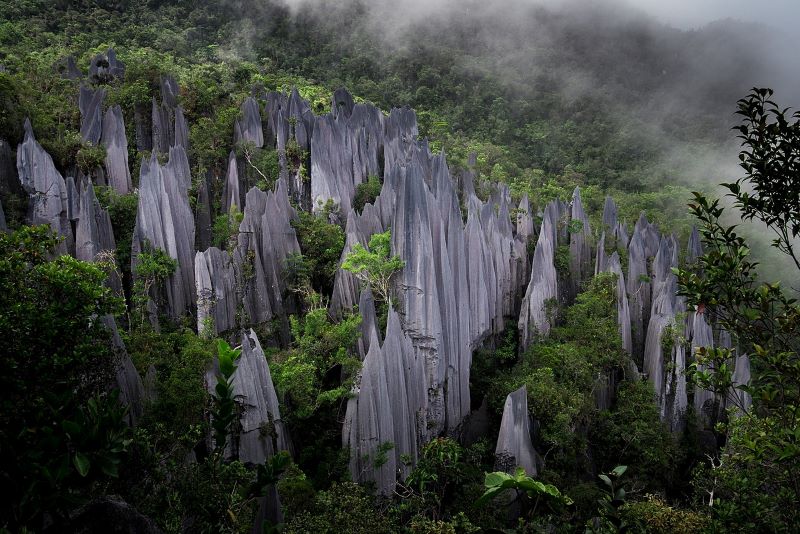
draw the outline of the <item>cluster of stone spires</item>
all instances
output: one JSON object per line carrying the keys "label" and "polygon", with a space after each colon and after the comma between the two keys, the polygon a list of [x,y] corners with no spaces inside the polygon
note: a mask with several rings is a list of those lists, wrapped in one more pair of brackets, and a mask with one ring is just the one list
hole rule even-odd
{"label": "cluster of stone spires", "polygon": [[[344,89],[334,92],[330,113],[316,117],[296,89],[289,94],[258,94],[245,100],[233,132],[236,142],[277,148],[282,172],[272,191],[249,188],[239,171],[236,154],[231,152],[222,205],[225,212],[234,204],[244,212],[237,239],[228,251],[209,246],[211,209],[208,181],[199,183],[195,211],[189,201],[188,127],[176,97],[179,90],[173,78],[162,79],[160,106],[153,98],[150,122],[136,113],[137,146],[153,150],[150,159],[142,161],[132,255],[134,277],[139,253],[150,248],[162,249],[179,264],[162,291],[165,313],[173,319],[196,312],[199,331],[210,328],[216,335],[242,331],[243,354],[235,388],[245,409],[238,449],[228,454],[256,462],[289,445],[267,364],[255,333],[245,327],[279,319],[284,323],[294,304],[282,300],[286,287],[282,273],[287,256],[300,251],[291,221],[297,217],[295,209],[318,210],[331,199],[346,222],[345,256],[357,242],[366,247],[372,234],[392,229],[392,251],[406,263],[394,284],[396,309],[390,308],[385,335],[378,331],[373,300],[348,271],[337,271],[329,312],[334,317],[357,306],[364,319],[358,349],[364,363],[347,410],[342,442],[351,449],[351,473],[356,481],[374,480],[382,493],[392,492],[398,473],[407,474],[406,456],[414,463],[423,444],[437,435],[458,433],[470,413],[469,372],[473,350],[504,330],[507,320],[517,318],[522,350],[547,334],[552,326],[549,306],[570,302],[591,275],[608,271],[617,274],[617,308],[623,347],[632,357],[628,378],[644,373],[655,387],[662,416],[676,430],[681,427],[688,402],[684,373],[688,357],[683,343],[662,343],[680,322],[689,346],[731,345],[730,336],[708,324],[702,314],[687,311],[670,268],[679,265],[676,238],[662,235],[642,214],[631,236],[618,218],[613,200],[607,198],[597,246],[577,188],[569,204],[556,200],[534,215],[526,195],[519,204],[512,224],[509,189],[498,183],[485,203],[476,196],[472,171],[452,177],[443,154],[431,154],[426,140],[419,140],[415,112],[396,108],[387,116],[371,104],[357,104]],[[16,152],[19,181],[30,196],[29,222],[48,224],[64,238],[61,251],[93,262],[101,251],[115,249],[110,220],[96,200],[90,177],[62,177],[26,122],[25,139]],[[105,89],[81,86],[81,133],[87,141],[102,142],[108,151],[104,167],[92,176],[123,194],[131,190],[124,123],[118,106],[102,112]],[[525,389],[508,395],[496,451],[535,473],[539,461],[531,440]],[[119,380],[129,402],[141,404],[144,393],[136,370],[122,356]],[[358,213],[351,208],[357,185],[382,174],[381,194]],[[615,376],[599,377],[598,408],[611,407]],[[290,147],[310,152],[310,182],[292,159]],[[569,272],[558,273],[554,257],[559,246],[569,247]],[[749,360],[741,355],[736,362],[736,383],[749,381]],[[388,461],[379,467],[371,461],[387,441],[393,444]],[[694,392],[696,409],[705,411],[713,396],[707,391]],[[688,261],[703,253],[696,231],[689,242]],[[266,423],[280,430],[267,436],[257,430]],[[113,76],[124,76],[124,68],[115,58]],[[533,258],[528,257],[528,242],[537,240]],[[627,281],[619,255],[627,253]],[[156,153],[169,154],[168,163],[161,165]],[[108,283],[118,290],[119,279]]]}

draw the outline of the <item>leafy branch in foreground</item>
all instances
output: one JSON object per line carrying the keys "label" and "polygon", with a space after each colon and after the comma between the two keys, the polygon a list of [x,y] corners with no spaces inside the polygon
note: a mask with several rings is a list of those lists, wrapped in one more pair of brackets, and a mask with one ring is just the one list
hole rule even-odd
{"label": "leafy branch in foreground", "polygon": [[496,472],[486,473],[484,484],[486,489],[482,496],[476,501],[476,505],[484,505],[507,490],[515,490],[518,495],[523,494],[532,499],[543,497],[551,499],[555,502],[570,505],[574,502],[567,496],[562,494],[555,486],[540,482],[527,475],[523,468],[518,467],[513,475],[503,472]]}
{"label": "leafy branch in foreground", "polygon": [[[772,100],[773,90],[766,88],[753,88],[748,96],[739,100],[737,114],[744,117],[742,124],[734,127],[740,134],[743,150],[739,153],[740,165],[747,174],[735,182],[722,185],[728,189],[736,207],[741,211],[743,221],[757,219],[765,223],[777,236],[771,244],[792,259],[799,270],[800,260],[794,250],[793,241],[800,233],[800,111],[789,115],[789,108],[782,109]],[[793,123],[788,119],[796,119]]]}
{"label": "leafy branch in foreground", "polygon": [[234,363],[241,353],[241,349],[233,349],[225,340],[219,339],[217,344],[218,350],[219,371],[213,397],[212,422],[216,447],[219,451],[224,449],[233,424],[237,416],[233,387],[233,376],[237,368]]}

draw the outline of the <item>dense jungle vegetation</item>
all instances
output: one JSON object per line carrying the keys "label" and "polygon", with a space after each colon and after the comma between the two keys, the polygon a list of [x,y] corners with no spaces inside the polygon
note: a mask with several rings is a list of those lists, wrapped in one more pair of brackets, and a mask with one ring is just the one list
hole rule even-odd
{"label": "dense jungle vegetation", "polygon": [[[5,491],[0,507],[0,532],[96,532],[86,514],[101,517],[102,503],[123,502],[141,532],[253,532],[318,533],[631,532],[790,532],[797,528],[800,493],[800,433],[798,426],[800,312],[792,296],[800,271],[793,245],[800,228],[799,118],[771,106],[772,93],[752,93],[736,105],[763,72],[750,44],[757,38],[732,22],[686,33],[636,18],[631,22],[536,8],[513,26],[506,17],[431,19],[380,37],[364,2],[328,2],[294,11],[277,2],[158,0],[0,0],[0,136],[13,150],[23,140],[26,117],[61,173],[89,172],[104,161],[104,149],[81,140],[77,82],[61,76],[68,54],[84,72],[92,56],[113,47],[126,66],[125,78],[107,84],[106,104],[123,107],[133,184],[146,153],[136,148],[133,116],[159,94],[162,75],[174,75],[190,130],[191,177],[210,176],[218,209],[231,148],[249,163],[245,173],[255,186],[269,191],[279,174],[277,150],[233,145],[233,126],[252,87],[287,92],[294,86],[318,114],[329,111],[332,92],[340,87],[388,112],[394,106],[411,106],[434,151],[445,150],[451,168],[465,170],[473,153],[477,194],[488,198],[492,183],[506,183],[516,203],[526,193],[537,210],[554,198],[568,199],[577,185],[593,226],[599,228],[605,196],[610,194],[631,226],[641,212],[684,244],[694,224],[700,228],[707,255],[676,273],[681,295],[739,337],[740,349],[752,355],[754,407],[745,415],[723,414],[712,429],[703,429],[690,409],[687,430],[673,434],[662,420],[649,381],[624,380],[629,361],[619,336],[614,275],[598,274],[561,310],[548,340],[521,351],[515,325],[474,353],[471,374],[472,407],[487,419],[481,436],[443,436],[426,444],[418,462],[390,498],[351,480],[341,434],[342,414],[361,363],[356,352],[362,318],[358,313],[332,319],[326,309],[346,238],[343,226],[322,215],[301,212],[294,225],[301,251],[287,262],[288,297],[298,303],[283,340],[275,323],[258,326],[294,450],[256,466],[222,458],[237,410],[230,386],[239,351],[187,320],[152,325],[146,319],[150,287],[165,281],[177,264],[160,250],[142,252],[136,281],[130,273],[131,236],[137,209],[137,191],[124,196],[98,186],[98,197],[111,216],[118,252],[106,262],[88,263],[52,254],[58,242],[45,228],[24,225],[27,204],[18,186],[0,178],[0,199],[10,231],[0,235],[0,479]],[[502,475],[493,452],[506,395],[524,385],[535,421],[534,442],[544,461],[538,476]],[[136,427],[130,427],[117,393],[108,390],[114,352],[100,317],[115,316],[122,339],[152,398]],[[382,328],[391,302],[385,279],[404,266],[389,250],[389,235],[376,234],[374,244],[348,259],[375,295]],[[734,390],[727,348],[700,354],[689,378],[726,397]],[[711,42],[737,59],[736,67],[703,77],[704,62],[689,52]],[[232,250],[242,215],[234,209],[213,221],[214,245]],[[611,409],[596,409],[594,379],[603,372],[622,377]],[[775,247],[728,225],[740,216],[777,231]],[[277,489],[284,520],[277,525],[257,517],[260,498]],[[379,176],[358,188],[355,205],[359,210],[380,192]],[[220,378],[214,395],[206,391],[207,370],[216,360]],[[736,159],[735,123],[744,141],[742,167],[728,173]],[[117,268],[123,292],[117,295],[103,282]],[[755,258],[777,249],[768,270],[760,270]],[[722,192],[732,195],[726,210],[714,198]],[[497,485],[514,492],[490,496]],[[568,270],[562,251],[555,267]],[[779,275],[784,284],[761,281]]]}

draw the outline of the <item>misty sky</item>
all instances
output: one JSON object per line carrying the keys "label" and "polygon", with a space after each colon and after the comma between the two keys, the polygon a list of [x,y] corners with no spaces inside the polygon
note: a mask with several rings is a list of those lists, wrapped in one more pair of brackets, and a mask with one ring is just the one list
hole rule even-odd
{"label": "misty sky", "polygon": [[698,27],[718,19],[733,18],[745,21],[755,21],[778,27],[788,31],[797,29],[800,16],[800,0],[626,0],[629,4],[637,6],[654,15],[660,20],[676,27],[685,28]]}

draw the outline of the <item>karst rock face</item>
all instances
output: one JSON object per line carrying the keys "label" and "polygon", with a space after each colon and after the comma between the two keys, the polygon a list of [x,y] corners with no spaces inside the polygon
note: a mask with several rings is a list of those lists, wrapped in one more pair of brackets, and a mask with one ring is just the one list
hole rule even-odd
{"label": "karst rock face", "polygon": [[236,325],[237,302],[236,279],[233,259],[230,254],[215,247],[211,247],[203,252],[196,252],[194,262],[194,270],[197,298],[197,324],[198,332],[208,332],[216,334],[232,330]]}
{"label": "karst rock face", "polygon": [[379,157],[383,149],[384,135],[384,115],[372,104],[354,104],[351,95],[341,88],[334,94],[331,113],[316,118],[311,144],[311,195],[312,209],[318,211],[330,200],[337,204],[344,215],[348,213],[358,185],[367,181],[370,176],[380,176]]}
{"label": "karst rock face", "polygon": [[[713,329],[706,319],[704,313],[690,312],[687,316],[692,323],[691,336],[691,342],[690,346],[691,350],[690,357],[695,357],[699,348],[704,347],[714,349]],[[697,384],[694,388],[694,406],[696,415],[701,419],[707,422],[714,420],[715,398],[713,392],[703,389]],[[698,365],[698,371],[705,371],[706,367],[702,365]]]}
{"label": "karst rock face", "polygon": [[191,180],[188,161],[184,149],[179,146],[170,149],[168,164],[160,165],[155,153],[142,161],[139,183],[139,199],[132,248],[132,269],[135,276],[139,253],[154,249],[161,249],[178,262],[177,270],[167,279],[165,290],[166,295],[165,310],[168,316],[177,319],[193,310],[195,301],[194,258],[195,231],[194,216],[189,205],[188,190]]}
{"label": "karst rock face", "polygon": [[676,296],[676,279],[670,268],[677,267],[677,245],[673,239],[662,236],[653,264],[652,303],[644,350],[644,368],[655,390],[662,416],[675,432],[683,427],[685,420],[684,416],[688,404],[685,378],[686,358],[679,318],[686,311],[682,299]]}
{"label": "karst rock face", "polygon": [[530,416],[528,411],[527,390],[524,386],[506,396],[495,453],[499,467],[509,472],[513,472],[516,467],[522,467],[529,476],[534,477],[538,474],[539,457],[531,441],[530,428]]}
{"label": "karst rock face", "polygon": [[24,128],[25,132],[23,143],[17,147],[17,170],[20,182],[30,198],[29,202],[28,221],[32,224],[47,224],[60,236],[65,239],[57,246],[56,253],[66,253],[74,250],[74,242],[72,228],[68,218],[68,200],[65,180],[57,170],[51,157],[36,140],[29,120],[26,120]]}
{"label": "karst rock face", "polygon": [[[97,54],[90,63],[89,68],[89,78],[92,83],[108,83],[114,80],[124,80],[125,64],[117,58],[116,52],[113,48],[109,48],[105,54]],[[75,69],[80,77],[80,70]]]}
{"label": "karst rock face", "polygon": [[[91,181],[87,178],[82,183],[75,235],[75,257],[80,260],[89,262],[104,261],[103,254],[111,255],[117,250],[110,217],[107,211],[101,207],[95,195],[94,188]],[[107,285],[118,295],[122,295],[122,282],[116,269],[110,273]]]}
{"label": "karst rock face", "polygon": [[132,185],[128,162],[128,146],[121,107],[117,105],[106,110],[103,120],[101,141],[106,150],[105,165],[108,183],[118,194],[128,194],[132,189]]}
{"label": "karst rock face", "polygon": [[278,180],[273,191],[264,192],[254,187],[246,195],[243,219],[239,228],[238,243],[235,253],[237,268],[242,272],[246,269],[248,274],[245,281],[243,304],[250,324],[259,324],[270,320],[274,317],[284,317],[287,311],[283,297],[286,287],[283,272],[287,256],[301,252],[295,231],[290,222],[296,217],[296,213],[289,203],[286,186],[284,180]]}
{"label": "karst rock face", "polygon": [[[390,307],[384,343],[381,347],[375,330],[372,331],[367,354],[364,360],[360,376],[357,380],[353,397],[348,402],[343,431],[343,445],[350,448],[350,471],[354,481],[375,481],[379,493],[390,496],[395,486],[398,470],[403,478],[408,475],[410,468],[402,459],[408,457],[414,465],[427,435],[427,402],[428,396],[424,356],[415,351],[410,339],[403,331],[398,314]],[[388,443],[395,445],[386,453],[387,461],[377,467],[375,460]]]}
{"label": "karst rock face", "polygon": [[224,213],[229,214],[234,205],[241,213],[242,197],[240,190],[240,184],[237,160],[234,150],[229,153],[228,165],[223,194],[223,203]]}
{"label": "karst rock face", "polygon": [[554,203],[550,203],[545,211],[534,254],[531,270],[531,277],[523,299],[519,318],[518,327],[520,334],[520,346],[523,351],[539,336],[545,336],[549,333],[550,327],[549,308],[554,305],[558,295],[558,281],[554,261],[555,249],[557,245],[557,236],[558,206]]}
{"label": "karst rock face", "polygon": [[242,334],[241,342],[242,352],[236,362],[237,368],[233,376],[233,385],[234,397],[238,399],[243,410],[240,420],[241,431],[238,442],[238,458],[243,462],[259,465],[276,453],[282,451],[291,451],[291,443],[280,413],[278,400],[267,361],[260,343],[254,331],[250,329]]}
{"label": "karst rock face", "polygon": [[102,88],[92,89],[85,85],[80,86],[79,101],[79,105],[81,116],[81,127],[80,131],[82,140],[97,145],[100,141],[102,132],[103,118],[103,105],[106,95],[106,89]]}
{"label": "karst rock face", "polygon": [[736,397],[730,401],[736,409],[738,413],[749,411],[752,405],[752,398],[750,393],[740,390],[739,386],[749,385],[751,377],[750,364],[750,360],[748,354],[743,354],[737,357],[735,364],[733,378],[733,384],[734,388],[729,395]]}
{"label": "karst rock face", "polygon": [[248,97],[242,104],[240,110],[240,115],[235,124],[235,141],[238,143],[248,143],[257,148],[262,148],[264,145],[264,137],[259,104],[254,97]]}
{"label": "karst rock face", "polygon": [[142,380],[128,354],[123,341],[119,333],[113,316],[107,315],[101,319],[111,335],[111,344],[114,361],[115,377],[115,384],[120,393],[119,401],[128,408],[126,419],[129,425],[135,426],[143,414],[146,399]]}
{"label": "karst rock face", "polygon": [[570,221],[568,226],[570,254],[570,297],[574,298],[580,290],[581,283],[592,276],[594,268],[591,252],[591,230],[588,218],[583,207],[579,188],[575,187],[570,208]]}

